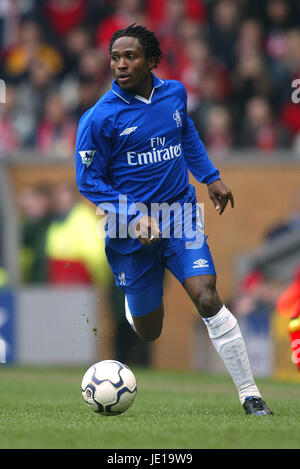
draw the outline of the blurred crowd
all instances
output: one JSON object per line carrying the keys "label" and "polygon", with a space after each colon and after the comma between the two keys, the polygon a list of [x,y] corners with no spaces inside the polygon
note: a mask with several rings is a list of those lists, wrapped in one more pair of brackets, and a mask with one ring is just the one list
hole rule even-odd
{"label": "blurred crowd", "polygon": [[6,82],[6,105],[0,104],[0,157],[4,158],[21,149],[35,149],[42,158],[60,157],[67,159],[73,157],[76,129],[80,116],[100,98],[111,86],[108,46],[112,32],[133,23],[145,25],[156,33],[161,43],[163,58],[156,72],[160,78],[181,80],[186,87],[188,94],[188,110],[212,158],[221,159],[227,157],[232,149],[249,148],[271,153],[279,149],[288,149],[290,154],[300,155],[300,105],[292,101],[293,81],[300,78],[300,6],[298,0],[52,0],[0,0],[0,78]]}
{"label": "blurred crowd", "polygon": [[[46,285],[60,288],[94,286],[98,292],[98,302],[102,302],[101,307],[103,312],[108,305],[114,328],[112,336],[116,359],[133,364],[147,365],[149,360],[148,346],[140,341],[126,321],[124,307],[124,293],[117,289],[110,269],[106,259],[104,247],[104,228],[92,205],[84,201],[79,195],[76,187],[72,181],[62,181],[52,185],[42,183],[31,185],[24,185],[18,192],[17,196],[20,230],[20,243],[21,247],[19,255],[21,281],[23,285],[38,286]],[[9,286],[9,279],[1,266],[1,252],[0,254],[0,287]]]}
{"label": "blurred crowd", "polygon": [[[83,201],[73,183],[67,181],[55,184],[55,187],[46,184],[26,185],[20,189],[17,200],[19,212],[21,234],[20,239],[22,248],[20,257],[22,281],[26,283],[37,284],[45,283],[66,285],[87,284],[95,284],[102,287],[109,285],[111,277],[104,251],[104,232],[98,233],[97,228],[98,218],[93,207]],[[103,226],[98,225],[103,231]]]}

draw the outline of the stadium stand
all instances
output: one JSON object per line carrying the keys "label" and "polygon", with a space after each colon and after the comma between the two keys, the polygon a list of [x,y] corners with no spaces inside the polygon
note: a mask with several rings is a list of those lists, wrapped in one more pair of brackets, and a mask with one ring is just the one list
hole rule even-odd
{"label": "stadium stand", "polygon": [[[183,81],[188,93],[188,109],[211,157],[229,177],[234,193],[238,194],[239,204],[245,208],[245,215],[236,207],[238,221],[229,220],[222,230],[228,234],[226,249],[217,253],[225,276],[223,286],[225,297],[235,304],[237,314],[251,314],[243,308],[252,293],[261,293],[269,312],[274,307],[276,298],[293,274],[293,269],[299,260],[295,246],[299,245],[299,233],[287,233],[257,251],[240,255],[247,245],[251,249],[258,248],[268,224],[276,221],[276,210],[288,214],[288,200],[297,185],[296,173],[299,169],[300,147],[300,95],[292,84],[300,77],[300,4],[296,0],[156,0],[44,0],[2,0],[0,6],[0,78],[6,82],[6,103],[0,105],[0,146],[1,244],[0,267],[5,267],[13,284],[17,285],[22,278],[15,249],[26,238],[31,250],[35,242],[40,247],[31,255],[28,250],[22,261],[23,280],[49,282],[45,275],[45,245],[45,230],[48,226],[48,214],[41,222],[38,240],[32,231],[25,236],[25,227],[18,221],[32,195],[32,189],[27,191],[30,185],[36,189],[43,184],[54,186],[62,180],[72,181],[73,151],[78,120],[111,86],[108,50],[109,38],[115,30],[132,23],[144,24],[155,31],[160,40],[164,56],[156,72],[159,77]],[[173,316],[178,328],[178,355],[167,355],[171,338],[164,335],[152,354],[152,363],[158,366],[190,366],[190,352],[182,345],[190,340],[192,324],[183,324],[181,317]],[[264,188],[266,179],[280,181],[280,165],[284,166],[289,182],[280,188],[284,193],[282,200],[273,192],[276,184],[267,181],[266,194]],[[222,247],[219,223],[206,212],[206,219],[216,240],[216,250]],[[265,208],[253,215],[247,187],[253,187],[257,190],[251,196],[257,208],[261,197],[265,197]],[[170,283],[169,307],[176,306],[176,288]],[[35,270],[36,279],[30,278],[28,266],[38,260],[40,268]],[[22,198],[23,208],[19,206],[20,214],[15,211],[15,196]],[[8,190],[9,174],[16,189]],[[63,258],[61,272],[66,275],[66,262]],[[244,233],[247,222],[253,233]],[[234,282],[242,282],[235,293]],[[231,265],[238,255],[236,270]],[[62,176],[59,181],[54,178],[59,172]],[[181,309],[188,307],[182,300]]]}
{"label": "stadium stand", "polygon": [[160,77],[179,79],[185,84],[189,97],[189,109],[200,133],[210,150],[225,157],[232,148],[254,148],[266,152],[286,147],[299,155],[299,106],[291,101],[291,82],[300,76],[300,60],[299,3],[294,1],[272,0],[261,2],[256,0],[240,2],[233,0],[206,1],[202,0],[169,0],[159,1],[123,0],[114,1],[104,0],[69,0],[62,3],[56,0],[21,0],[17,2],[2,1],[0,11],[0,46],[1,62],[0,75],[9,86],[7,107],[0,113],[0,134],[6,136],[0,157],[5,158],[15,149],[26,147],[42,150],[43,155],[51,158],[46,149],[50,146],[64,158],[73,158],[70,149],[79,116],[110,86],[111,81],[107,51],[108,41],[113,31],[130,23],[137,22],[154,28],[160,39],[164,56],[157,73]]}

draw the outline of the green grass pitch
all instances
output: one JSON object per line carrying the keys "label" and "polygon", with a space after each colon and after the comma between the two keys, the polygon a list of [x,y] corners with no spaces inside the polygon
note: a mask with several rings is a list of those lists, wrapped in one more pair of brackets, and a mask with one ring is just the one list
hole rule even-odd
{"label": "green grass pitch", "polygon": [[93,413],[82,399],[80,389],[81,379],[86,369],[42,368],[25,368],[0,365],[0,449],[18,449],[59,448],[68,449],[204,449],[259,449],[300,449],[299,431],[300,425],[300,383],[279,382],[272,380],[257,380],[263,396],[276,415],[267,417],[246,416],[239,403],[237,393],[229,377],[211,376],[193,372],[159,371],[144,369],[133,369],[138,380],[138,391],[136,399],[131,408],[119,416],[107,417]]}

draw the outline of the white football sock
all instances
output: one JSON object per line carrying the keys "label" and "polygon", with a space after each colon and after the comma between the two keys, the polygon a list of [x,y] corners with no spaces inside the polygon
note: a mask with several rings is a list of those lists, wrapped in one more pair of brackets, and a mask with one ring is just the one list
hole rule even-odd
{"label": "white football sock", "polygon": [[224,304],[223,306],[215,316],[208,318],[202,318],[207,326],[209,337],[210,337],[217,352],[223,360],[225,365],[229,372],[238,391],[241,404],[243,404],[247,396],[252,396],[261,397],[253,377],[246,349],[242,335],[236,319]]}
{"label": "white football sock", "polygon": [[135,329],[133,320],[132,315],[129,308],[127,298],[125,294],[125,314],[126,318],[130,325],[132,329],[136,332],[136,329]]}

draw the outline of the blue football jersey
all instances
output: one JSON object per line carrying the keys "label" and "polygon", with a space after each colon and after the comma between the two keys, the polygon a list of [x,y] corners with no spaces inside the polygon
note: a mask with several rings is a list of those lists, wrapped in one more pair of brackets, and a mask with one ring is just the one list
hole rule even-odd
{"label": "blue football jersey", "polygon": [[[114,81],[112,88],[89,110],[81,117],[78,128],[76,142],[76,179],[79,190],[86,198],[98,206],[105,207],[107,213],[112,207],[118,217],[125,217],[128,224],[137,213],[133,208],[138,203],[149,204],[175,201],[177,197],[189,188],[188,169],[200,183],[209,184],[220,178],[218,169],[213,165],[206,152],[205,148],[191,119],[187,113],[187,95],[184,87],[180,82],[172,80],[162,80],[153,75],[153,89],[150,98],[146,99],[124,91]],[[132,252],[142,246],[136,239],[106,239],[107,243],[118,252]],[[126,196],[127,205],[120,203],[120,196]],[[127,213],[130,205],[131,211]]]}

